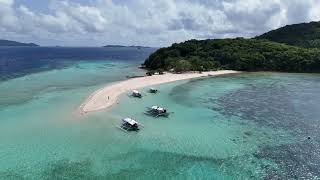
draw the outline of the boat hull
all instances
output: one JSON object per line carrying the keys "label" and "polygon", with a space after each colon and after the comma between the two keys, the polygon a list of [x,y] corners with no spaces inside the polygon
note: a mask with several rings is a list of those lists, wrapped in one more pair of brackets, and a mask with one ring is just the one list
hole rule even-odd
{"label": "boat hull", "polygon": [[154,112],[153,110],[148,110],[144,113],[147,115],[155,117],[169,117],[169,113],[165,112],[165,113]]}
{"label": "boat hull", "polygon": [[138,126],[137,128],[135,127],[130,127],[125,125],[121,125],[120,128],[124,130],[129,132],[138,131],[140,130]]}

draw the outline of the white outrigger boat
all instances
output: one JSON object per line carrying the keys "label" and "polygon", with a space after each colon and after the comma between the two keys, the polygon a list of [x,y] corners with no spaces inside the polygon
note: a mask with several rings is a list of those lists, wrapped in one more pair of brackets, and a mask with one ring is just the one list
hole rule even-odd
{"label": "white outrigger boat", "polygon": [[156,94],[158,91],[158,90],[154,88],[150,88],[149,90],[149,94],[150,93]]}
{"label": "white outrigger boat", "polygon": [[169,116],[169,112],[164,108],[157,106],[151,106],[153,107],[148,107],[145,113],[145,114],[155,117],[167,117]]}
{"label": "white outrigger boat", "polygon": [[142,97],[141,93],[137,90],[133,90],[131,96],[133,97],[142,98]]}
{"label": "white outrigger boat", "polygon": [[122,118],[122,123],[120,127],[122,129],[128,131],[136,131],[140,130],[140,126],[141,126],[138,122],[131,118],[124,118],[123,120]]}

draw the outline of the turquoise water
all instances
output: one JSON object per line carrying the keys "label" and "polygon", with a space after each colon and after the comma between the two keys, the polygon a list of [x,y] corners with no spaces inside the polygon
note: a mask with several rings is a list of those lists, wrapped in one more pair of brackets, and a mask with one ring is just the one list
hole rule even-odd
{"label": "turquoise water", "polygon": [[[136,64],[116,61],[81,61],[64,68],[31,74],[22,77],[0,82],[0,179],[290,179],[316,179],[320,177],[320,140],[319,126],[320,109],[319,100],[320,76],[315,74],[246,73],[238,75],[178,82],[157,86],[160,94],[154,95],[148,94],[146,89],[142,89],[144,97],[140,99],[134,99],[122,94],[119,104],[110,109],[83,115],[78,113],[78,107],[90,93],[107,84],[125,79],[125,75],[140,75],[145,72],[136,68]],[[139,133],[126,133],[117,128],[122,117],[133,117],[143,124],[144,128]],[[154,119],[143,114],[144,109],[152,105],[161,105],[173,112],[169,118]]]}

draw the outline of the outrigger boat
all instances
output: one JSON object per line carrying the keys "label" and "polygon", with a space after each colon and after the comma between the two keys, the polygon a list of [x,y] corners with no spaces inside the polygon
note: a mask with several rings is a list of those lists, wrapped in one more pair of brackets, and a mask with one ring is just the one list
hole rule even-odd
{"label": "outrigger boat", "polygon": [[150,88],[149,91],[149,93],[153,93],[154,94],[158,92],[158,90],[154,88]]}
{"label": "outrigger boat", "polygon": [[167,117],[169,116],[169,112],[166,112],[168,111],[164,108],[157,106],[151,106],[153,107],[148,107],[145,113],[145,114],[155,117]]}
{"label": "outrigger boat", "polygon": [[133,97],[142,98],[142,96],[140,92],[136,90],[133,90],[131,96]]}
{"label": "outrigger boat", "polygon": [[130,118],[124,118],[123,120],[122,118],[122,123],[120,127],[122,129],[128,131],[138,131],[139,129],[140,124],[136,121]]}

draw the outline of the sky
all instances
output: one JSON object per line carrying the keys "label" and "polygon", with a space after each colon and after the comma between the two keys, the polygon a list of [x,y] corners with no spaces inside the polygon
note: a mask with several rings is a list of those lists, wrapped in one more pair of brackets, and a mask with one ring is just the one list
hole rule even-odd
{"label": "sky", "polygon": [[252,37],[288,24],[315,21],[320,21],[320,0],[0,0],[0,39],[16,40],[22,42],[33,42],[45,46],[87,46],[120,45],[139,45],[157,47],[168,46],[174,43],[192,39],[205,39],[243,37]]}

